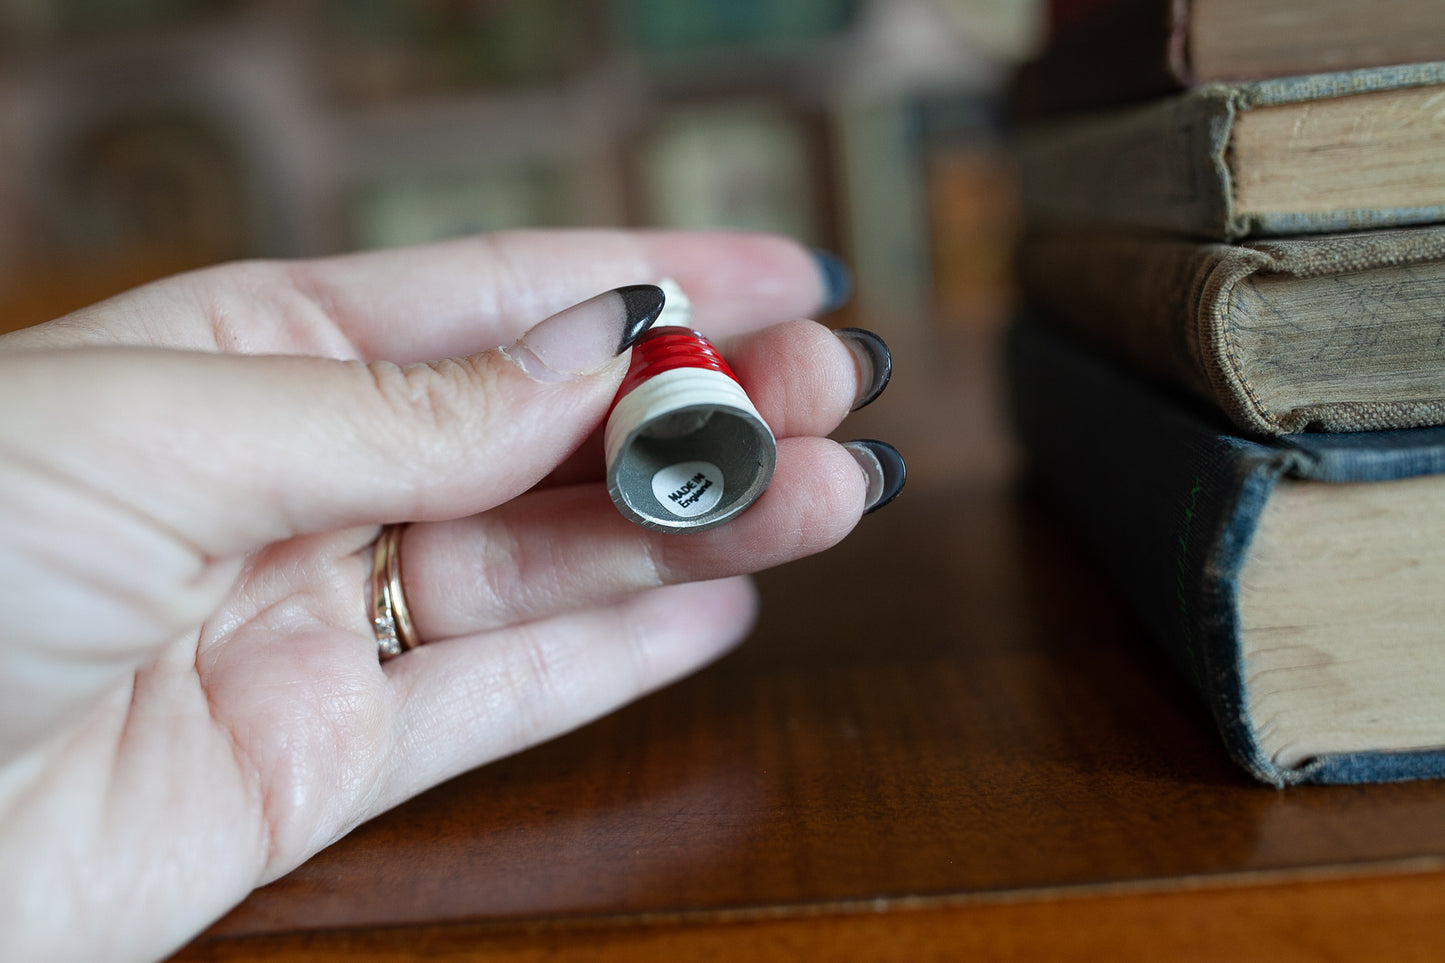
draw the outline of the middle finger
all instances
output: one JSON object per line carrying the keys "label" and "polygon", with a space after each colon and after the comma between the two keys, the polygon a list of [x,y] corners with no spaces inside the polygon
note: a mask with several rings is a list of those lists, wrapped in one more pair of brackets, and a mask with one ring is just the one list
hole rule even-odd
{"label": "middle finger", "polygon": [[[887,381],[890,366],[886,346],[875,336],[853,331],[836,332],[819,323],[800,319],[777,324],[758,332],[722,341],[718,346],[761,415],[777,438],[825,436],[833,432],[850,412],[875,397]],[[561,485],[600,480],[605,473],[600,429],[580,449],[549,476],[547,485]]]}

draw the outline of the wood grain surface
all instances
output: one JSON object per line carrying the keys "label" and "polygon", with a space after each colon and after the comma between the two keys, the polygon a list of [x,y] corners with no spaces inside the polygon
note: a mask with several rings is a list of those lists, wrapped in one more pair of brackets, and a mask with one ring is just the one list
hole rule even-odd
{"label": "wood grain surface", "polygon": [[1003,960],[1218,961],[1344,960],[1437,961],[1445,954],[1445,930],[1437,924],[1444,874],[1403,872],[1390,876],[1176,889],[1038,894],[1029,899],[905,902],[753,914],[542,922],[516,926],[472,924],[293,934],[204,942],[185,953],[185,960],[219,963],[260,960],[342,963],[422,960],[446,963],[483,959],[503,963],[563,963],[582,960],[610,963],[643,960],[785,963],[802,960],[953,961],[963,959]]}
{"label": "wood grain surface", "polygon": [[764,613],[756,633],[740,650],[695,676],[562,739],[460,777],[372,822],[248,900],[180,955],[179,960],[472,958],[595,959],[949,959],[966,952],[1023,958],[1068,948],[1113,946],[1117,958],[1144,958],[1144,947],[1176,947],[1153,958],[1187,959],[1206,944],[1261,959],[1283,933],[1352,934],[1357,958],[1386,939],[1402,952],[1441,944],[1432,909],[1445,901],[1445,783],[1274,790],[1254,783],[1226,757],[1204,708],[1157,653],[1063,528],[1018,486],[991,478],[922,478],[833,552],[763,575]]}

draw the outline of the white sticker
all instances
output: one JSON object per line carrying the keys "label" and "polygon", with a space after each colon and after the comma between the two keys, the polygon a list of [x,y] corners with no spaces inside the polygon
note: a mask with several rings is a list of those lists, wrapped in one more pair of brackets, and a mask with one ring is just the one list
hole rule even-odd
{"label": "white sticker", "polygon": [[652,488],[657,501],[675,516],[690,518],[703,514],[717,505],[723,495],[723,477],[716,465],[701,461],[691,461],[673,465],[658,471],[652,479]]}

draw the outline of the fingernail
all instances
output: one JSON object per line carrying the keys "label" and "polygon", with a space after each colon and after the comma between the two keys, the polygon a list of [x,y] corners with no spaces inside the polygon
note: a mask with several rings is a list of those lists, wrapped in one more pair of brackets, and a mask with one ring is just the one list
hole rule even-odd
{"label": "fingernail", "polygon": [[840,307],[848,301],[851,295],[853,284],[851,272],[842,260],[836,255],[823,249],[813,248],[811,252],[823,283],[823,299],[818,309],[818,314],[827,313]]}
{"label": "fingernail", "polygon": [[546,382],[565,381],[597,371],[632,345],[654,322],[664,307],[665,293],[655,285],[632,285],[612,290],[555,314],[535,326],[514,343],[501,349],[503,354],[535,380]]}
{"label": "fingernail", "polygon": [[632,347],[641,335],[647,331],[662,313],[666,303],[666,295],[663,289],[655,285],[632,285],[615,289],[615,293],[620,295],[624,303],[626,317],[614,356]]}
{"label": "fingernail", "polygon": [[856,411],[868,405],[878,398],[887,386],[891,377],[891,353],[887,345],[879,335],[866,329],[849,327],[838,329],[834,332],[851,352],[858,366],[860,387],[850,411]]}
{"label": "fingernail", "polygon": [[906,466],[900,453],[891,445],[877,440],[856,440],[843,443],[843,447],[849,451],[862,469],[867,483],[867,491],[864,514],[868,514],[889,503],[899,495],[906,481]]}

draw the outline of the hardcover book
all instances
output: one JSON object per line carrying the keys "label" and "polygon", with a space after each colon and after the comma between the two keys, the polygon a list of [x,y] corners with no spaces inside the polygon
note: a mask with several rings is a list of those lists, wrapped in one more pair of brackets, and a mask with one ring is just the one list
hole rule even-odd
{"label": "hardcover book", "polygon": [[1445,5],[1435,0],[1376,0],[1366,6],[1354,0],[1119,0],[1092,3],[1072,15],[1056,0],[1054,26],[1040,55],[1019,69],[1010,98],[1019,116],[1032,118],[1141,101],[1206,83],[1251,80],[1445,59]]}
{"label": "hardcover book", "polygon": [[325,0],[308,6],[316,9],[314,29],[321,46],[323,69],[332,89],[344,99],[371,105],[417,95],[517,86],[533,86],[566,82],[597,61],[597,36],[602,26],[594,5],[580,0],[487,0],[483,2],[438,2],[410,3],[345,0]]}
{"label": "hardcover book", "polygon": [[678,107],[663,115],[652,130],[638,139],[633,168],[640,210],[638,219],[648,224],[701,229],[724,227],[785,233],[817,245],[823,243],[823,210],[816,187],[826,151],[821,128],[807,116],[763,102],[737,101],[720,104],[708,102]]}
{"label": "hardcover book", "polygon": [[1365,229],[1445,221],[1445,126],[1438,121],[1439,104],[1445,93],[1445,61],[1230,84],[1210,84],[1133,108],[1092,113],[1026,127],[1020,133],[1018,151],[1026,216],[1034,223],[1115,225],[1229,240],[1256,235],[1282,235]]}
{"label": "hardcover book", "polygon": [[1445,428],[1289,436],[1266,444],[1231,435],[1204,407],[1174,398],[1116,368],[1069,336],[1025,320],[1011,331],[1009,366],[1017,425],[1036,485],[1083,537],[1157,639],[1203,695],[1231,755],[1259,779],[1275,785],[1385,781],[1445,776],[1445,465]]}
{"label": "hardcover book", "polygon": [[566,222],[567,178],[561,159],[521,158],[514,161],[447,170],[390,171],[363,182],[352,192],[347,209],[350,243],[357,247],[370,248],[426,243],[446,238],[514,228],[555,226]]}
{"label": "hardcover book", "polygon": [[1030,297],[1058,321],[1152,374],[1172,381],[1215,403],[1245,433],[1272,435],[1303,431],[1360,431],[1445,424],[1445,226],[1267,240],[1235,245],[1156,236],[1126,231],[1032,232],[1019,247],[1016,266]]}
{"label": "hardcover book", "polygon": [[857,0],[793,0],[787,3],[739,3],[734,0],[625,0],[617,5],[617,34],[642,53],[657,57],[695,57],[708,54],[790,50],[846,29],[858,16]]}

